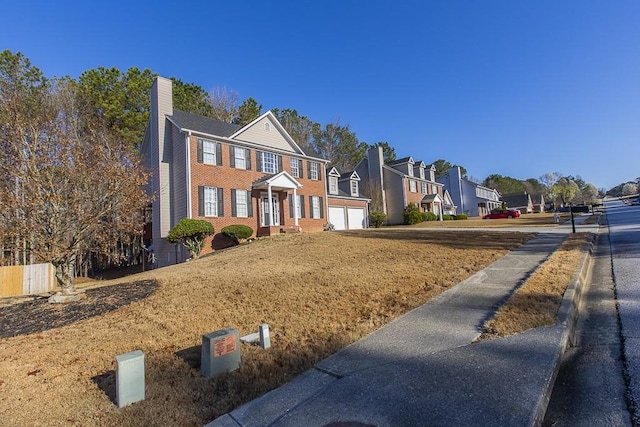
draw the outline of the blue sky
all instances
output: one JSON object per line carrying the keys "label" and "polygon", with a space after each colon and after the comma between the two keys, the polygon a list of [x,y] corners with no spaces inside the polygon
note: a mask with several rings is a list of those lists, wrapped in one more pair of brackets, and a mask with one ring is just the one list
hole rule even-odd
{"label": "blue sky", "polygon": [[291,108],[322,124],[337,120],[351,128],[362,142],[389,141],[399,157],[409,156],[429,163],[440,158],[466,167],[471,177],[481,179],[495,173],[520,179],[537,178],[548,171],[578,176],[602,189],[640,177],[640,2],[636,0],[443,1],[249,1],[143,2],[114,0],[109,2],[24,0],[5,3],[0,14],[0,48],[23,53],[49,77],[67,75],[78,77],[83,71],[102,66],[147,68],[166,77],[176,77],[209,90],[219,86],[239,92],[241,100],[252,96],[265,108]]}

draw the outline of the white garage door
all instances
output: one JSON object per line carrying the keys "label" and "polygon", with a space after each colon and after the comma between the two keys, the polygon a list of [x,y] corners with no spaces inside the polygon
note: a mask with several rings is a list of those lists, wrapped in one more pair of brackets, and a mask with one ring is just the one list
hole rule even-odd
{"label": "white garage door", "polygon": [[349,229],[360,229],[364,228],[365,224],[365,210],[360,208],[347,208],[348,226]]}
{"label": "white garage door", "polygon": [[329,222],[334,225],[334,230],[346,230],[345,215],[345,209],[342,207],[329,207]]}

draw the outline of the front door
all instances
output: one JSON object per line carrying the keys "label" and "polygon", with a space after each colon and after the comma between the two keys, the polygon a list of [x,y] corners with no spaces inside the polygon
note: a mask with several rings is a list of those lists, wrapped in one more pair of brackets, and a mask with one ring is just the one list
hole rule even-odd
{"label": "front door", "polygon": [[[279,199],[277,194],[273,194],[271,198],[271,203],[269,203],[269,199],[268,195],[261,195],[262,215],[262,226],[279,226],[280,224],[279,220],[280,216],[279,211]],[[271,214],[271,223],[269,223],[269,217]]]}

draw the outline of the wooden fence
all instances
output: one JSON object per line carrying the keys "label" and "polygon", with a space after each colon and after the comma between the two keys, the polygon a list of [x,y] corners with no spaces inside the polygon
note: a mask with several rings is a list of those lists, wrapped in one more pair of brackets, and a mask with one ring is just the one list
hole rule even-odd
{"label": "wooden fence", "polygon": [[55,270],[52,264],[43,264],[11,266],[0,267],[0,297],[9,296],[15,296],[35,294],[54,290],[58,288],[56,283],[55,274]]}

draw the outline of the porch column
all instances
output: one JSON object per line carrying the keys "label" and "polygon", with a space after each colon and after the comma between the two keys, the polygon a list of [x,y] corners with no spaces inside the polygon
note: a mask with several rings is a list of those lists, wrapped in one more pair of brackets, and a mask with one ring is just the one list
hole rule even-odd
{"label": "porch column", "polygon": [[297,226],[298,226],[298,220],[297,209],[298,205],[297,190],[295,187],[293,190],[293,205],[294,221],[294,225]]}
{"label": "porch column", "polygon": [[272,193],[271,184],[268,184],[268,204],[267,202],[268,208],[268,224],[267,224],[270,228],[273,224],[273,216],[272,197]]}

